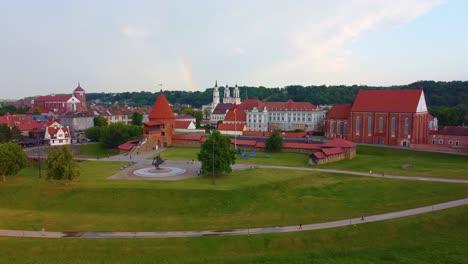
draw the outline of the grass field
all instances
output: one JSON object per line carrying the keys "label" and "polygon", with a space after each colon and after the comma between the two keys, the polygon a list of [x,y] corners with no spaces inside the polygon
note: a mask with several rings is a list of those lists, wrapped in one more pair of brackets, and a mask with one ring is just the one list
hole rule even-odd
{"label": "grass field", "polygon": [[[468,156],[464,155],[458,155],[417,151],[411,150],[369,146],[357,146],[357,156],[351,160],[344,160],[317,166],[319,168],[331,168],[355,171],[368,172],[371,170],[377,173],[385,172],[386,174],[401,175],[431,176],[449,178],[468,178]],[[411,168],[405,169],[400,167],[405,164],[410,164]]]}
{"label": "grass field", "polygon": [[468,197],[468,185],[458,184],[392,180],[299,171],[287,171],[267,169],[254,169],[232,173],[217,180],[215,185],[211,185],[209,178],[196,178],[171,182],[147,181],[108,180],[107,177],[118,171],[123,163],[87,161],[80,163],[83,171],[79,180],[71,183],[49,182],[37,178],[37,170],[30,168],[23,170],[20,175],[8,178],[7,183],[0,185],[0,228],[11,229],[39,230],[43,227],[51,231],[136,231],[222,229],[290,225],[328,221],[411,208]]}
{"label": "grass field", "polygon": [[76,145],[78,149],[80,152],[79,157],[102,158],[115,155],[119,153],[118,150],[114,149],[108,149],[104,148],[101,144],[97,143],[92,143],[90,144],[80,144]]}
{"label": "grass field", "polygon": [[407,264],[428,263],[452,263],[457,264],[468,263],[468,206],[426,214],[387,221],[347,227],[307,232],[249,236],[209,237],[154,239],[44,239],[0,237],[0,263],[6,263],[168,263],[281,263],[403,263]]}
{"label": "grass field", "polygon": [[[308,160],[308,155],[301,153],[284,152],[276,153],[271,153],[269,158],[266,157],[267,152],[261,151],[256,151],[256,157],[248,157],[248,159],[242,159],[240,154],[236,154],[236,163],[241,164],[247,164],[270,165],[288,166],[299,167],[306,167]],[[161,157],[165,159],[174,160],[197,160],[197,155],[199,152],[199,147],[173,147],[168,149],[161,153]],[[249,154],[252,152],[248,151],[245,153]]]}

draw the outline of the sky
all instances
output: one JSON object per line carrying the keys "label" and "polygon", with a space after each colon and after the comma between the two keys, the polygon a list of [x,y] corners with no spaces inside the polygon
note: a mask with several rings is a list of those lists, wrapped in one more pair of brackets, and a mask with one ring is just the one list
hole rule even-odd
{"label": "sky", "polygon": [[221,85],[239,85],[277,87],[289,85],[351,85],[355,84],[384,86],[406,84],[421,80],[449,81],[454,80],[468,80],[468,0],[330,0],[326,1],[306,0],[283,1],[263,0],[142,1],[100,0],[43,0],[0,0],[0,98],[21,98],[27,96],[69,93],[80,83],[87,92],[108,92],[178,90],[195,91],[213,87],[216,80]]}

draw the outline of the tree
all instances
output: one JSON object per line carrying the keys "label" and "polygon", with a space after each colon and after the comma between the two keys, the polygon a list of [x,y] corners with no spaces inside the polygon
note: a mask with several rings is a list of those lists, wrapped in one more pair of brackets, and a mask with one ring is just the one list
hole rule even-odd
{"label": "tree", "polygon": [[95,126],[93,127],[89,127],[89,128],[85,130],[85,134],[87,138],[93,141],[99,141],[100,139],[101,131],[101,127]]}
{"label": "tree", "polygon": [[6,180],[6,176],[10,176],[15,175],[23,168],[27,166],[29,162],[27,157],[25,153],[22,148],[18,144],[10,142],[5,143],[0,143],[0,173],[3,178],[3,182],[7,181]]}
{"label": "tree", "polygon": [[12,137],[11,130],[7,124],[0,124],[0,143],[2,143],[10,141]]}
{"label": "tree", "polygon": [[34,108],[32,114],[35,115],[41,115],[41,112],[39,108]]}
{"label": "tree", "polygon": [[235,163],[236,156],[235,155],[235,151],[231,149],[231,145],[230,138],[222,135],[219,131],[214,131],[208,138],[201,146],[200,152],[198,155],[198,159],[202,164],[201,170],[203,175],[208,175],[214,173],[213,177],[219,175],[223,173],[228,173],[232,171],[231,165]]}
{"label": "tree", "polygon": [[132,115],[132,125],[133,125],[141,126],[142,124],[143,116],[144,115],[138,112],[133,112]]}
{"label": "tree", "polygon": [[203,113],[205,117],[205,119],[209,119],[211,112],[211,107],[206,107],[203,111]]}
{"label": "tree", "polygon": [[281,151],[282,147],[283,139],[280,135],[279,131],[273,131],[273,132],[266,142],[266,150],[272,152],[277,152]]}
{"label": "tree", "polygon": [[101,127],[106,126],[108,125],[108,121],[107,118],[100,116],[98,116],[93,118],[94,126],[96,126]]}
{"label": "tree", "polygon": [[128,141],[130,138],[128,126],[122,123],[113,123],[108,126],[104,127],[101,128],[100,141],[103,146],[107,148],[114,148]]}
{"label": "tree", "polygon": [[10,129],[11,133],[11,140],[17,141],[21,141],[23,138],[23,136],[21,130],[16,126],[14,126]]}
{"label": "tree", "polygon": [[59,148],[50,148],[48,151],[48,157],[46,161],[47,179],[60,180],[72,180],[80,176],[80,169],[78,163],[73,160],[73,154],[67,144],[63,146]]}

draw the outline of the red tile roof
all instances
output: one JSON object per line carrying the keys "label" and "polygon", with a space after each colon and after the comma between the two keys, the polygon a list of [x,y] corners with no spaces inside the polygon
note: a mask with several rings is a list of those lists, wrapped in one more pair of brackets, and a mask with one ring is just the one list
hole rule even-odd
{"label": "red tile roof", "polygon": [[176,121],[175,124],[175,128],[178,129],[187,129],[190,125],[193,122],[191,121]]}
{"label": "red tile roof", "polygon": [[233,110],[229,110],[226,115],[224,121],[235,122],[246,122],[246,116],[247,116],[245,111],[237,109],[235,112]]}
{"label": "red tile roof", "polygon": [[324,154],[328,156],[341,153],[345,152],[343,148],[337,147],[335,148],[323,148],[322,151]]}
{"label": "red tile roof", "polygon": [[118,149],[121,150],[127,151],[131,150],[134,146],[138,144],[139,140],[131,140],[133,141],[129,141],[122,144],[118,146]]}
{"label": "red tile roof", "polygon": [[255,147],[260,148],[265,148],[266,146],[266,142],[260,141],[256,143],[255,146]]}
{"label": "red tile roof", "polygon": [[326,147],[336,147],[349,148],[356,147],[357,144],[353,142],[339,138],[336,138],[321,145],[321,146]]}
{"label": "red tile roof", "polygon": [[169,104],[166,98],[163,94],[160,94],[157,98],[153,107],[149,115],[149,119],[175,119],[175,117]]}
{"label": "red tile roof", "polygon": [[345,104],[334,104],[327,114],[327,118],[342,119],[348,119],[351,109],[351,105]]}
{"label": "red tile roof", "polygon": [[252,140],[243,140],[239,139],[235,140],[234,138],[231,138],[231,144],[232,144],[236,143],[237,145],[246,146],[255,146],[257,142],[258,141]]}
{"label": "red tile roof", "polygon": [[179,119],[194,119],[196,118],[190,115],[184,114],[180,114],[175,116],[176,120]]}
{"label": "red tile roof", "polygon": [[202,137],[203,136],[198,135],[194,135],[180,134],[174,134],[173,136],[172,134],[172,139],[175,140],[186,140],[197,141],[201,141]]}
{"label": "red tile roof", "polygon": [[35,102],[49,102],[47,101],[56,102],[65,102],[69,100],[72,96],[70,95],[66,95],[64,96],[40,96],[35,99]]}
{"label": "red tile roof", "polygon": [[320,149],[320,145],[318,144],[299,143],[291,142],[283,142],[283,148],[303,149]]}
{"label": "red tile roof", "polygon": [[219,130],[226,131],[243,131],[245,127],[245,124],[230,124],[222,123],[220,124],[219,124],[217,129]]}
{"label": "red tile roof", "polygon": [[80,86],[79,82],[77,88],[75,88],[74,92],[81,91],[86,91]]}
{"label": "red tile roof", "polygon": [[415,113],[423,90],[421,89],[416,89],[412,90],[406,89],[404,90],[359,90],[359,91],[354,101],[351,111],[356,112],[393,112]]}
{"label": "red tile roof", "polygon": [[34,123],[30,124],[21,124],[17,125],[18,129],[22,131],[29,131],[43,128],[44,126],[43,124],[37,123]]}
{"label": "red tile roof", "polygon": [[272,109],[273,110],[293,110],[302,111],[300,110],[307,111],[315,110],[318,108],[312,104],[308,102],[294,102],[290,99],[286,102],[268,102],[264,103],[264,105],[268,110]]}
{"label": "red tile roof", "polygon": [[215,108],[212,113],[213,114],[226,114],[227,111],[232,108],[234,104],[230,103],[219,103]]}
{"label": "red tile roof", "polygon": [[313,154],[316,158],[321,159],[326,158],[325,154],[323,152],[317,151],[319,152],[314,152]]}
{"label": "red tile roof", "polygon": [[237,111],[242,110],[246,110],[251,111],[254,107],[258,107],[256,108],[259,109],[264,106],[263,105],[264,103],[257,99],[247,99],[239,105],[237,107]]}

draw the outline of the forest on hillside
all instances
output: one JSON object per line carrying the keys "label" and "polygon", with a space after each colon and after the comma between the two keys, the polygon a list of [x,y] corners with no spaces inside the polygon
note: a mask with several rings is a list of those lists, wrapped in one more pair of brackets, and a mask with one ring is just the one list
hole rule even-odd
{"label": "forest on hillside", "polygon": [[[294,101],[306,101],[315,105],[348,104],[352,103],[355,97],[360,89],[412,89],[423,88],[425,93],[428,106],[438,106],[453,107],[460,104],[468,105],[468,81],[437,82],[433,81],[421,81],[407,85],[383,87],[363,86],[354,85],[350,86],[341,85],[339,86],[310,86],[292,85],[281,88],[253,87],[245,86],[239,87],[242,100],[249,98],[256,98],[265,101],[284,101],[291,99]],[[121,105],[152,105],[156,97],[159,92],[143,92],[103,93],[91,93],[87,94],[87,101],[99,100],[100,104],[112,104],[117,103]],[[196,109],[212,101],[212,96],[213,88],[208,88],[204,91],[163,91],[169,101],[173,104],[190,104]],[[223,95],[223,87],[220,87],[220,94]]]}

